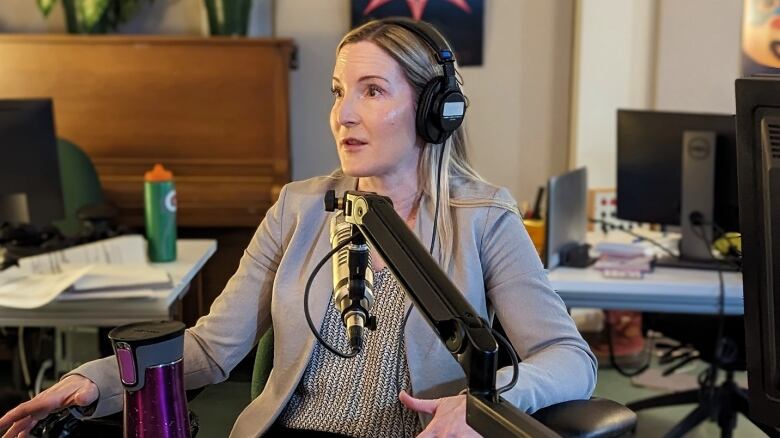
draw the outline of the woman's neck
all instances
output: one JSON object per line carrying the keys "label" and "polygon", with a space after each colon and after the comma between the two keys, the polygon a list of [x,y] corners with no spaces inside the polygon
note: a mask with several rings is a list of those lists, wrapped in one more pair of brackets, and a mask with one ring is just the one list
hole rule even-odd
{"label": "woman's neck", "polygon": [[410,175],[401,176],[393,178],[377,177],[367,177],[359,178],[358,183],[358,190],[363,191],[375,192],[380,195],[389,197],[392,201],[395,210],[403,220],[408,222],[413,221],[418,207],[421,191],[419,187],[416,171]]}

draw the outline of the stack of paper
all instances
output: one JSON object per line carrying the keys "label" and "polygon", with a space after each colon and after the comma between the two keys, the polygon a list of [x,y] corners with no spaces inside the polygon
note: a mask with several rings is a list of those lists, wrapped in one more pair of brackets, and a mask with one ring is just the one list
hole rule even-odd
{"label": "stack of paper", "polygon": [[653,257],[646,248],[638,244],[603,242],[596,245],[596,250],[601,254],[594,265],[594,269],[601,270],[603,277],[614,278],[624,278],[639,279],[643,278],[644,274],[652,270]]}
{"label": "stack of paper", "polygon": [[149,264],[146,258],[146,242],[140,234],[117,237],[40,255],[19,259],[19,267],[13,267],[0,272],[0,306],[19,308],[34,308],[42,306],[54,300],[72,300],[114,298],[133,298],[154,297],[161,290],[172,288],[172,281],[167,271]]}

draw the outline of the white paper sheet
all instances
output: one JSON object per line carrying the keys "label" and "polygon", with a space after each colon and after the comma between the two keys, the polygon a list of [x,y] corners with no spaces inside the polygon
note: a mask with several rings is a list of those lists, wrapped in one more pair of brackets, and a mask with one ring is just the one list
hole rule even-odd
{"label": "white paper sheet", "polygon": [[21,268],[37,274],[61,273],[63,264],[76,264],[80,265],[95,264],[123,265],[132,264],[144,264],[148,263],[146,255],[146,243],[142,235],[120,236],[39,255],[21,258],[18,263]]}
{"label": "white paper sheet", "polygon": [[0,272],[0,306],[24,309],[30,309],[43,306],[54,300],[67,288],[91,269],[91,265],[77,269],[55,274],[34,274],[23,268],[17,267],[12,267]]}
{"label": "white paper sheet", "polygon": [[[165,270],[145,264],[123,264],[119,265],[95,264],[85,275],[74,283],[72,289],[76,292],[107,290],[134,289],[144,288],[151,289],[168,288],[172,286],[170,275]],[[64,263],[59,266],[64,270],[73,270],[82,267],[82,265]]]}

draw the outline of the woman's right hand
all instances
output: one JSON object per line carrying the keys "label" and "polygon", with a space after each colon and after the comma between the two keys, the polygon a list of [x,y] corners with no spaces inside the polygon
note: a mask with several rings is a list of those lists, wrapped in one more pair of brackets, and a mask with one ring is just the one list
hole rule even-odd
{"label": "woman's right hand", "polygon": [[2,438],[14,438],[18,436],[27,437],[36,423],[54,412],[73,406],[88,406],[98,399],[99,391],[94,382],[80,375],[72,375],[65,378],[36,396],[32,399],[23,403],[6,413],[0,420],[0,433],[7,429]]}

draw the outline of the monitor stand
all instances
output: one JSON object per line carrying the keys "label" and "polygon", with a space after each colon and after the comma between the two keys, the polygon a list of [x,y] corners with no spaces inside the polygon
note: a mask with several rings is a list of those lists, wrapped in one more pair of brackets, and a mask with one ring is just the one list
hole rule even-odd
{"label": "monitor stand", "polygon": [[[664,267],[733,271],[741,270],[736,263],[716,259],[712,254],[713,228],[714,190],[716,144],[716,133],[712,131],[684,131],[682,141],[681,211],[680,215],[681,237],[679,248],[680,257],[664,257],[656,260],[655,266]],[[691,217],[697,217],[701,224],[695,224]]]}

